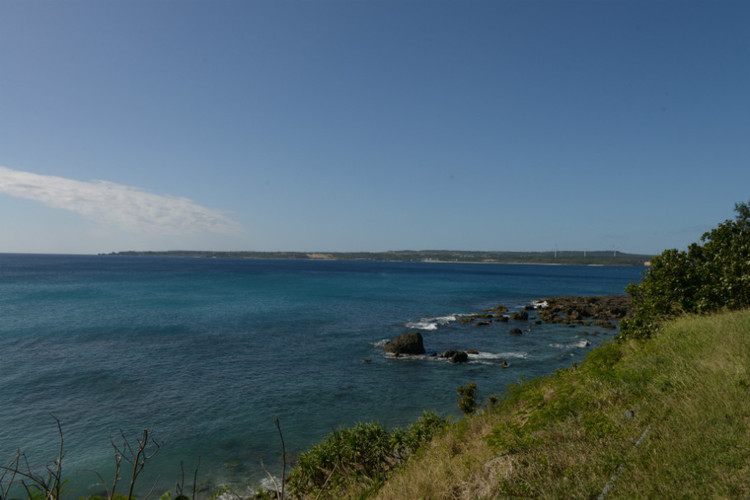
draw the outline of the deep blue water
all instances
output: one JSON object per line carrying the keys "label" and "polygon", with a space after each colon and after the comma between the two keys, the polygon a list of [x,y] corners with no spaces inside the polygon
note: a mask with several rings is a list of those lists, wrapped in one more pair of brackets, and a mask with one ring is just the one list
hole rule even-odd
{"label": "deep blue water", "polygon": [[[608,329],[593,337],[595,329],[537,325],[520,337],[507,334],[514,322],[481,327],[460,324],[455,314],[470,314],[502,303],[515,311],[534,300],[557,295],[621,294],[628,283],[640,280],[644,268],[567,266],[163,258],[103,256],[0,255],[0,463],[7,463],[21,447],[33,465],[42,466],[55,458],[58,442],[54,416],[61,421],[65,438],[65,469],[75,496],[101,490],[96,475],[83,469],[97,469],[109,479],[113,462],[111,437],[118,441],[120,431],[135,440],[143,428],[152,428],[162,446],[139,486],[147,489],[158,480],[157,492],[171,488],[179,478],[179,463],[183,459],[188,478],[200,456],[199,481],[212,488],[228,483],[239,489],[257,486],[264,477],[261,460],[275,473],[280,472],[280,447],[273,417],[278,416],[291,455],[305,450],[338,426],[375,419],[389,426],[409,424],[427,408],[444,415],[457,414],[456,387],[476,381],[482,399],[516,381],[547,374],[583,358],[587,350],[616,334]],[[420,327],[428,352],[458,348],[480,351],[464,366],[428,358],[397,359],[385,356],[380,346],[384,340]],[[511,363],[509,369],[499,367],[503,359]]]}

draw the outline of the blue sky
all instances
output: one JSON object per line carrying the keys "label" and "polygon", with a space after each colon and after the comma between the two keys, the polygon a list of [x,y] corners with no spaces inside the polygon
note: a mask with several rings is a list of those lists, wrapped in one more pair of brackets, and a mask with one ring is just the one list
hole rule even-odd
{"label": "blue sky", "polygon": [[686,246],[720,221],[733,217],[734,202],[750,201],[750,1],[533,0],[149,1],[5,1],[0,6],[0,252],[93,253],[126,250],[206,249],[219,250],[373,251],[413,249],[518,250],[612,250],[647,254]]}

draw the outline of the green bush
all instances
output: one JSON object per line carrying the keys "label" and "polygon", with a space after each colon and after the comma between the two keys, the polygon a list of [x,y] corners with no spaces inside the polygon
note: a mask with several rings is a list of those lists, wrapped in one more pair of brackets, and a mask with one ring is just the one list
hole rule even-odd
{"label": "green bush", "polygon": [[704,313],[725,310],[736,310],[750,306],[750,206],[745,203],[735,204],[736,220],[727,220],[701,237],[702,244],[692,243],[686,251],[667,250],[654,258],[641,283],[631,283],[625,290],[632,296],[634,312],[633,317],[622,321],[620,327],[623,336],[648,338],[662,322],[685,313]]}
{"label": "green bush", "polygon": [[426,412],[414,423],[405,429],[387,430],[381,423],[359,423],[352,427],[335,430],[322,441],[300,456],[288,479],[289,486],[301,497],[308,495],[315,496],[315,492],[340,492],[355,485],[378,484],[385,480],[388,473],[414,453],[422,445],[432,439],[433,435],[445,426],[447,421],[434,413]]}
{"label": "green bush", "polygon": [[459,396],[458,403],[458,407],[464,414],[469,415],[473,414],[477,409],[477,404],[476,400],[477,394],[477,384],[473,382],[464,386],[460,386],[456,389]]}

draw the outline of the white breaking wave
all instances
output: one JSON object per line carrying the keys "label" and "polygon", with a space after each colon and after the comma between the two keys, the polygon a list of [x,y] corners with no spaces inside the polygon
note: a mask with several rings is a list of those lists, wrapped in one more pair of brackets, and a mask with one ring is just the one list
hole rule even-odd
{"label": "white breaking wave", "polygon": [[274,476],[273,478],[266,477],[261,480],[261,489],[268,491],[275,491],[279,493],[281,492],[280,489],[281,481],[278,477]]}
{"label": "white breaking wave", "polygon": [[431,318],[423,318],[417,321],[407,322],[405,326],[409,328],[431,331],[437,330],[439,326],[443,326],[449,323],[456,321],[459,315],[453,314],[453,315]]}
{"label": "white breaking wave", "polygon": [[528,353],[522,352],[508,352],[496,353],[484,352],[480,352],[477,354],[469,354],[469,359],[488,360],[517,359],[528,359],[529,356]]}
{"label": "white breaking wave", "polygon": [[431,322],[425,320],[425,321],[408,322],[406,325],[407,328],[417,329],[430,331],[437,330],[439,324]]}
{"label": "white breaking wave", "polygon": [[580,348],[584,348],[589,346],[592,344],[586,339],[568,343],[555,343],[549,344],[549,347],[559,349]]}

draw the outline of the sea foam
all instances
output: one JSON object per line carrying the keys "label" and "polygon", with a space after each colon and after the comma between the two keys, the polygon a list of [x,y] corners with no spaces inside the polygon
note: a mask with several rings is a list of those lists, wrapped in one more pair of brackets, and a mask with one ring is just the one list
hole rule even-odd
{"label": "sea foam", "polygon": [[453,314],[452,315],[430,318],[423,318],[417,321],[408,322],[404,325],[409,328],[431,331],[437,330],[439,326],[443,326],[457,320],[458,316],[459,315]]}
{"label": "sea foam", "polygon": [[484,360],[492,360],[515,359],[528,359],[529,357],[528,353],[522,352],[504,352],[498,353],[484,352],[480,352],[476,354],[470,354],[469,357],[471,359]]}
{"label": "sea foam", "polygon": [[588,341],[584,339],[578,341],[567,343],[553,343],[549,344],[549,347],[557,349],[583,348],[590,346],[592,344]]}

